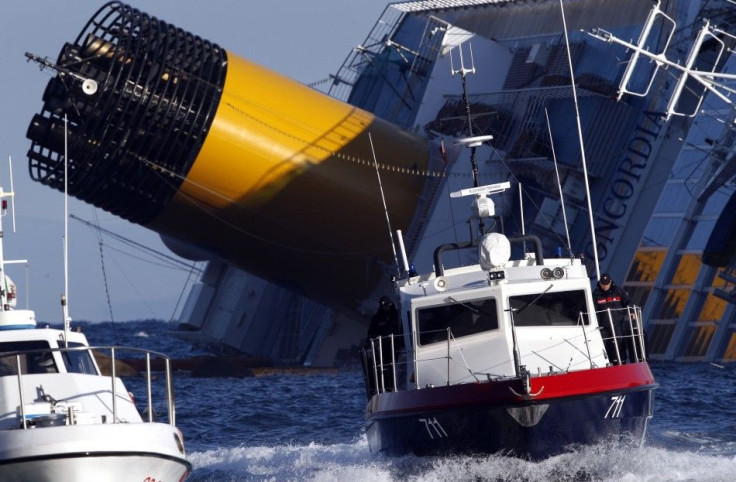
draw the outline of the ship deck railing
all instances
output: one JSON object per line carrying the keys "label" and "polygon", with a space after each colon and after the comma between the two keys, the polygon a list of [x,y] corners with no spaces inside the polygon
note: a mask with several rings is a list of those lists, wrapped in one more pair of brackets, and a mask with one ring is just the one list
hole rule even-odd
{"label": "ship deck railing", "polygon": [[[641,307],[635,306],[628,306],[623,308],[613,309],[609,308],[595,312],[603,340],[609,354],[609,358],[613,358],[612,363],[617,364],[623,364],[627,360],[622,360],[621,353],[625,348],[629,354],[629,362],[643,362],[647,360],[644,332],[642,325],[642,316]],[[610,356],[615,353],[615,357]]]}
{"label": "ship deck railing", "polygon": [[[164,379],[166,394],[166,413],[169,425],[176,425],[176,414],[170,358],[165,354],[146,349],[115,345],[117,346],[83,346],[33,349],[13,351],[0,353],[0,363],[9,358],[14,358],[11,363],[14,368],[14,373],[17,377],[17,384],[20,403],[19,407],[21,422],[21,428],[28,429],[23,392],[23,377],[31,374],[44,373],[40,372],[28,373],[22,369],[21,357],[36,356],[54,353],[87,352],[91,358],[97,360],[94,352],[110,354],[110,374],[106,375],[99,372],[92,373],[81,371],[69,371],[65,373],[83,373],[110,378],[112,401],[112,423],[127,423],[119,421],[118,415],[116,382],[117,376],[117,353],[122,352],[134,353],[145,357],[146,367],[144,374],[146,385],[146,406],[144,422],[153,423],[154,419],[151,358],[162,359],[164,363]],[[65,375],[57,370],[56,372],[44,372],[50,375]]]}
{"label": "ship deck railing", "polygon": [[[617,309],[608,309],[595,312],[599,324],[594,330],[599,330],[611,365],[643,362],[647,360],[641,312],[641,308],[636,305]],[[381,393],[398,390],[404,384],[401,378],[410,363],[415,363],[412,350],[397,349],[397,340],[403,340],[403,335],[392,335],[369,339],[363,349],[363,366],[369,393]],[[447,384],[450,384],[451,363],[453,359],[451,352],[453,342],[458,343],[449,327],[438,331],[447,332],[447,354],[440,358],[447,359]],[[578,325],[583,328],[584,339],[587,349],[587,360],[592,368],[597,367],[589,354],[588,337],[585,332],[587,313],[580,312]],[[623,360],[621,354],[625,348],[629,355]],[[484,375],[489,379],[492,375],[485,373],[480,373]],[[499,375],[493,378],[510,378]],[[465,367],[474,375],[470,367]],[[437,357],[433,359],[424,361],[436,361]]]}

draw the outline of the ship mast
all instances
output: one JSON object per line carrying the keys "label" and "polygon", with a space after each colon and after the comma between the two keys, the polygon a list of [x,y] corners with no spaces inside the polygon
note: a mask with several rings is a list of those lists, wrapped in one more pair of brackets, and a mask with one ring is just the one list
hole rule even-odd
{"label": "ship mast", "polygon": [[[470,56],[470,68],[466,67],[463,55],[463,47],[461,43],[458,48],[460,64],[459,68],[455,70],[452,52],[450,50],[451,75],[459,74],[461,76],[462,88],[462,98],[465,109],[468,137],[456,141],[457,143],[470,148],[470,157],[474,188],[480,187],[479,182],[479,176],[476,158],[476,149],[484,143],[494,138],[490,135],[474,136],[472,125],[472,119],[467,92],[467,74],[474,74],[475,70],[472,52],[472,46],[468,43],[468,48]],[[481,205],[488,203],[489,200],[484,193],[478,193],[475,200],[476,210],[479,212],[483,210]],[[483,216],[479,214],[479,232],[480,236],[484,236],[484,229]]]}

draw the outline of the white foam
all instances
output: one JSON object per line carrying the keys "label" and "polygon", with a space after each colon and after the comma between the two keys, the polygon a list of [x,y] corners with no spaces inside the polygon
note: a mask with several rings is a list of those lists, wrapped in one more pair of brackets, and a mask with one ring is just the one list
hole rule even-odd
{"label": "white foam", "polygon": [[534,481],[572,481],[579,480],[647,482],[683,481],[716,482],[733,480],[736,469],[736,457],[676,451],[653,447],[634,449],[602,445],[584,448],[539,462],[533,462],[502,456],[468,457],[388,457],[370,453],[365,436],[351,444],[322,445],[318,444],[224,448],[189,454],[195,470],[190,481],[217,480],[274,480],[347,481],[417,481],[427,482],[455,480]]}

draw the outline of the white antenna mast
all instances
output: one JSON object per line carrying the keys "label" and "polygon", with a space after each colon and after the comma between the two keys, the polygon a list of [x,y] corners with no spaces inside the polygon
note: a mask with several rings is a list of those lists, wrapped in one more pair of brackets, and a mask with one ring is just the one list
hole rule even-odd
{"label": "white antenna mast", "polygon": [[372,151],[376,173],[377,175],[380,192],[385,214],[387,226],[389,234],[395,265],[397,269],[397,274],[401,276],[400,270],[400,266],[399,264],[392,231],[383,188],[380,174],[376,156],[371,134],[368,135]]}
{"label": "white antenna mast", "polygon": [[61,301],[64,327],[64,341],[65,347],[68,347],[68,334],[70,330],[70,324],[71,320],[68,313],[68,120],[65,113],[64,120],[64,241],[63,245],[64,255],[64,293],[61,297]]}
{"label": "white antenna mast", "polygon": [[[5,274],[5,263],[2,239],[0,239],[0,309],[4,311],[9,309],[8,294],[8,287],[7,278]],[[0,234],[2,231],[2,218],[5,214],[5,206],[7,205],[5,199],[7,197],[12,197],[13,195],[12,191],[8,193],[3,190],[2,186],[0,186],[0,203],[2,203],[2,208],[0,208]]]}
{"label": "white antenna mast", "polygon": [[557,181],[563,217],[568,249],[568,253],[572,258],[572,252],[571,243],[566,214],[566,210],[558,167],[552,134],[550,122],[547,109],[545,107],[545,115],[550,139],[550,143]]}
{"label": "white antenna mast", "polygon": [[523,207],[523,188],[522,183],[518,183],[519,191],[519,201],[520,205],[521,221],[521,225],[522,235],[526,235],[525,230],[524,210]]}
{"label": "white antenna mast", "polygon": [[[452,49],[450,52],[451,75],[461,74],[462,84],[462,97],[466,112],[466,118],[468,133],[468,138],[460,139],[456,143],[470,148],[470,157],[474,188],[480,188],[478,169],[476,159],[476,149],[484,143],[491,140],[494,136],[488,135],[474,136],[472,125],[472,119],[467,92],[467,74],[474,74],[475,70],[472,49],[472,45],[468,42],[468,48],[470,56],[470,68],[466,68],[463,55],[463,43],[457,46],[459,53],[460,65],[460,69],[455,69],[453,60]],[[488,205],[493,203],[482,193],[476,193],[475,208],[478,213],[478,225],[480,236],[484,236],[484,230],[483,215],[480,214],[481,211],[490,212]]]}
{"label": "white antenna mast", "polygon": [[[9,166],[10,186],[10,190],[14,197],[14,186],[13,179],[12,162],[12,158],[13,157],[9,156]],[[12,219],[13,233],[17,232],[16,231],[15,208],[14,210],[15,202],[14,198],[11,207],[11,215]]]}
{"label": "white antenna mast", "polygon": [[568,62],[570,71],[573,97],[575,107],[577,128],[580,146],[585,184],[592,244],[596,273],[596,279],[600,279],[600,270],[597,247],[597,243],[594,224],[593,214],[589,184],[588,180],[587,167],[582,131],[578,102],[577,98],[575,81],[570,50],[570,46],[563,3],[563,0],[560,1],[561,12],[567,52]]}

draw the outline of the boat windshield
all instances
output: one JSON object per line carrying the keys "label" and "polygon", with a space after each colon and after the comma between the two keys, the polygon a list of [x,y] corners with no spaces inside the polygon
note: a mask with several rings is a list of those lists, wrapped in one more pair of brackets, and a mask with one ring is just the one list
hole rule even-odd
{"label": "boat windshield", "polygon": [[[53,359],[51,351],[22,354],[19,356],[21,374],[57,373],[58,369]],[[12,352],[40,350],[49,349],[50,345],[47,341],[39,340],[34,340],[30,341],[0,342],[0,354]],[[0,376],[17,375],[17,370],[18,362],[15,355],[9,355],[7,356],[0,356]]]}
{"label": "boat windshield", "polygon": [[[97,374],[95,367],[90,354],[89,350],[72,350],[62,352],[62,357],[68,373]],[[86,346],[80,343],[79,343],[69,342],[69,348],[78,347]]]}
{"label": "boat windshield", "polygon": [[448,340],[448,327],[452,337],[457,338],[498,329],[498,320],[495,298],[486,299],[455,301],[438,306],[422,308],[418,310],[417,314],[419,338],[419,344],[424,345]]}
{"label": "boat windshield", "polygon": [[579,325],[582,319],[584,324],[589,325],[585,294],[584,290],[552,292],[513,296],[509,298],[510,307],[514,310],[514,325],[518,327],[529,326],[562,326]]}

